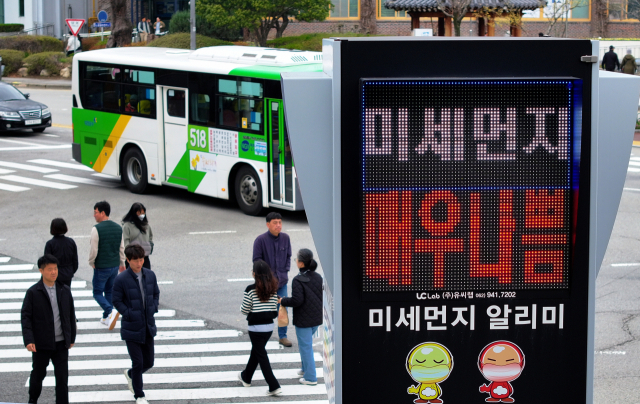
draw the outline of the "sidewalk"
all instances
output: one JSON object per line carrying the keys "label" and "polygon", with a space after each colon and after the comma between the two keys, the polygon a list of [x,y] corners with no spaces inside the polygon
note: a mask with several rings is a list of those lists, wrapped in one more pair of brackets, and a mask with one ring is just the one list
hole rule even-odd
{"label": "sidewalk", "polygon": [[633,144],[634,147],[640,147],[640,130],[636,130],[634,133],[634,137]]}
{"label": "sidewalk", "polygon": [[71,90],[71,79],[55,78],[36,78],[8,77],[4,77],[1,81],[14,85],[15,87],[28,88],[59,89]]}

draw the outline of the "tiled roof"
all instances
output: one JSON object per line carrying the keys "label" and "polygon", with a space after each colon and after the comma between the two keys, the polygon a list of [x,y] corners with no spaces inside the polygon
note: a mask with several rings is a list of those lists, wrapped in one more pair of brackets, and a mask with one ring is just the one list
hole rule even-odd
{"label": "tiled roof", "polygon": [[[473,11],[486,6],[490,8],[505,8],[519,10],[534,10],[544,6],[546,2],[545,0],[471,0],[469,7],[469,11]],[[438,12],[438,0],[385,0],[384,5],[387,9],[425,12]]]}

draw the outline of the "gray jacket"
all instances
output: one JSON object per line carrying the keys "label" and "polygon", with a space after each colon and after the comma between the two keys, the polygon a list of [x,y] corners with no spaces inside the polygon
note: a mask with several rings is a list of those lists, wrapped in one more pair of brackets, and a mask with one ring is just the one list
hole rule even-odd
{"label": "gray jacket", "polygon": [[137,244],[143,247],[145,251],[145,256],[151,255],[153,248],[153,235],[151,227],[147,223],[147,228],[145,233],[142,233],[132,222],[123,223],[122,230],[123,228],[123,240],[125,247],[129,244]]}

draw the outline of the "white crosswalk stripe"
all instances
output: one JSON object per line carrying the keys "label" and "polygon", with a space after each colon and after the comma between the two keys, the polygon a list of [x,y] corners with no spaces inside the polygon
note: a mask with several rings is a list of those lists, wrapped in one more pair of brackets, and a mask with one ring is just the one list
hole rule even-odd
{"label": "white crosswalk stripe", "polygon": [[96,173],[91,175],[105,179],[121,182],[119,178],[112,175],[105,174],[101,173]]}
{"label": "white crosswalk stripe", "polygon": [[[252,346],[247,335],[240,331],[229,329],[209,329],[203,319],[177,319],[175,310],[163,309],[155,314],[158,331],[154,339],[154,368],[144,375],[145,393],[150,402],[157,401],[180,403],[234,402],[242,404],[272,404],[265,396],[268,388],[263,376],[259,370],[254,374],[251,388],[242,387],[236,376],[246,366]],[[132,366],[127,348],[120,335],[121,319],[116,324],[116,330],[110,331],[99,322],[102,313],[94,299],[86,281],[72,281],[76,317],[85,321],[76,322],[78,331],[74,346],[69,352],[69,398],[71,403],[117,403],[134,401],[122,371]],[[29,384],[29,374],[32,368],[31,353],[26,350],[21,332],[20,311],[25,292],[41,276],[32,264],[13,264],[14,269],[2,271],[3,264],[11,261],[0,256],[0,290],[0,307],[0,343],[0,374],[22,375],[18,380],[26,395]],[[322,355],[315,351],[317,386],[300,385],[298,372],[301,366],[299,353],[293,350],[285,350],[277,341],[271,340],[266,346],[274,374],[281,384],[283,394],[276,401],[288,404],[328,404],[323,378]],[[54,372],[49,372],[43,383],[45,392],[53,393],[55,382]],[[13,393],[17,387],[14,380],[2,386],[2,391],[13,382]],[[53,371],[51,362],[46,370]]]}
{"label": "white crosswalk stripe", "polygon": [[16,171],[14,170],[9,170],[0,168],[0,174],[3,175],[13,173]]}
{"label": "white crosswalk stripe", "polygon": [[101,181],[85,178],[73,176],[62,174],[53,174],[49,175],[45,175],[44,177],[62,181],[66,181],[71,182],[83,184],[112,188],[121,187],[120,183],[113,182],[109,181]]}
{"label": "white crosswalk stripe", "polygon": [[34,269],[34,265],[32,264],[16,264],[12,265],[0,265],[0,271],[15,271],[30,270]]}
{"label": "white crosswalk stripe", "polygon": [[11,257],[0,257],[0,263],[5,263],[10,261]]}
{"label": "white crosswalk stripe", "polygon": [[34,160],[30,160],[27,162],[38,164],[52,166],[56,167],[73,169],[78,170],[91,172],[95,171],[91,168],[78,163],[69,163],[51,160],[43,159],[36,159]]}
{"label": "white crosswalk stripe", "polygon": [[55,169],[37,166],[23,164],[19,163],[0,161],[0,166],[5,167],[18,169],[27,171],[31,171],[46,174],[56,172],[60,170]]}
{"label": "white crosswalk stripe", "polygon": [[[32,286],[36,282],[0,282],[0,290],[26,290]],[[82,289],[86,288],[86,281],[72,281],[71,288],[73,289],[77,288]]]}
{"label": "white crosswalk stripe", "polygon": [[39,186],[49,188],[64,190],[68,189],[77,188],[77,186],[55,182],[36,179],[14,175],[8,175],[4,176],[0,176],[0,179],[10,181],[26,184]]}
{"label": "white crosswalk stripe", "polygon": [[[93,318],[97,319],[96,321],[102,317],[103,311],[99,310],[100,311],[76,311],[76,318],[80,319],[84,319]],[[0,321],[20,321],[20,312],[16,313],[12,313],[0,314]],[[175,316],[175,310],[159,310],[155,315],[155,317],[171,317]]]}
{"label": "white crosswalk stripe", "polygon": [[[204,327],[206,323],[202,320],[156,320],[156,328],[176,328],[180,327],[185,328],[191,328]],[[82,321],[77,323],[78,330],[104,330],[105,326],[96,321]],[[10,323],[8,324],[0,324],[0,332],[21,332],[21,323]],[[119,329],[121,324],[119,320],[114,329]]]}
{"label": "white crosswalk stripe", "polygon": [[31,189],[29,188],[15,185],[9,184],[0,183],[0,190],[8,191],[13,192],[18,192],[27,191]]}

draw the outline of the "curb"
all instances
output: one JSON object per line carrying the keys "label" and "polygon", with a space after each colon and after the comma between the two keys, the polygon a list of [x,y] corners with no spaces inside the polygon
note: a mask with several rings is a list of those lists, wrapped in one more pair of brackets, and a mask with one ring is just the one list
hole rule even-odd
{"label": "curb", "polygon": [[24,88],[34,88],[55,89],[61,89],[70,90],[71,88],[71,84],[51,84],[31,83],[8,83],[14,85],[15,87]]}

